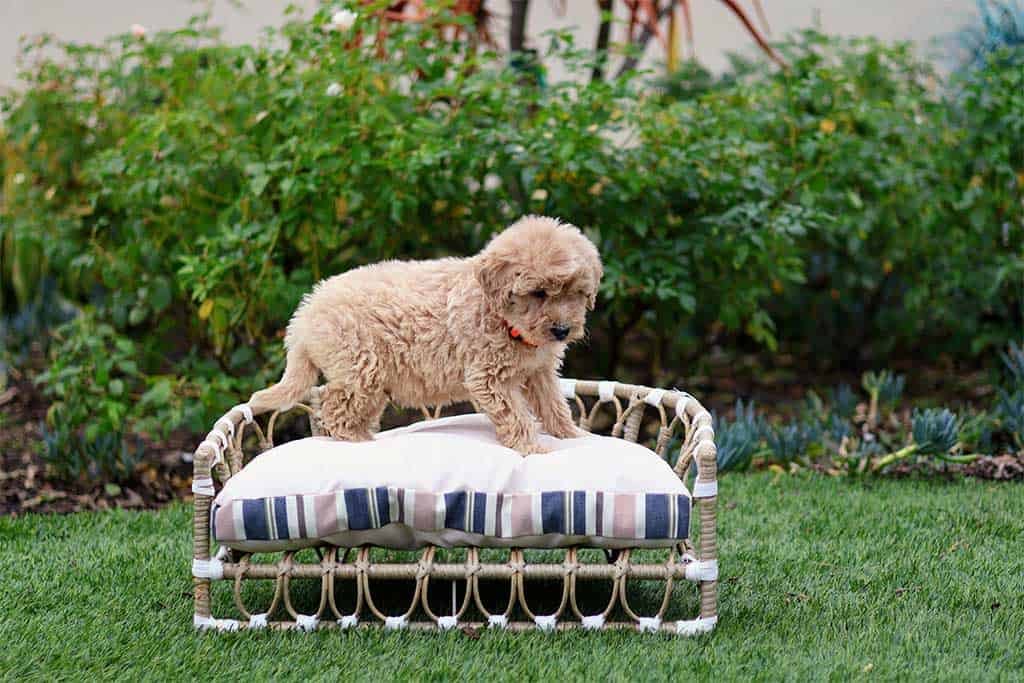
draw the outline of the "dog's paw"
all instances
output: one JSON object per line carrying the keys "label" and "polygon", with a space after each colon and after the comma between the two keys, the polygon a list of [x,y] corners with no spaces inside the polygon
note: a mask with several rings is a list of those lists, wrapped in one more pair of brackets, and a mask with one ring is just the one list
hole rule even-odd
{"label": "dog's paw", "polygon": [[580,438],[591,435],[590,434],[571,423],[569,425],[548,431],[548,433],[555,438],[564,439]]}
{"label": "dog's paw", "polygon": [[551,449],[535,442],[517,450],[518,450],[523,457],[526,457],[532,455],[543,454],[551,452]]}

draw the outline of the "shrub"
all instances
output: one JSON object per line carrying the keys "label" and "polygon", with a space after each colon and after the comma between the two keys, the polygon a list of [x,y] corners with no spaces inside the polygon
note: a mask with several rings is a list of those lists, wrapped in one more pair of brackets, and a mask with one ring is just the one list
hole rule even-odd
{"label": "shrub", "polygon": [[[323,277],[382,258],[422,258],[475,252],[499,228],[528,211],[560,215],[582,226],[601,248],[607,269],[589,353],[571,355],[570,373],[618,375],[627,341],[640,339],[654,349],[635,379],[668,382],[710,340],[811,352],[838,363],[921,346],[969,357],[1002,342],[1020,326],[1024,258],[1019,251],[1022,209],[1020,76],[998,71],[954,102],[943,100],[929,71],[906,46],[801,33],[784,47],[793,71],[774,75],[748,66],[721,83],[650,93],[634,75],[608,82],[530,85],[492,53],[470,54],[461,43],[436,40],[434,19],[388,31],[385,60],[376,58],[377,46],[321,29],[328,17],[323,9],[310,19],[294,18],[258,45],[226,46],[201,17],[179,31],[117,36],[99,45],[58,44],[46,38],[24,44],[24,90],[1,98],[0,304],[7,313],[24,308],[48,276],[82,317],[59,330],[42,383],[55,403],[51,417],[92,439],[126,431],[156,433],[183,424],[199,432],[226,406],[273,380],[282,369],[281,332],[302,294]],[[561,59],[585,74],[593,59],[563,35],[551,34],[544,60]],[[375,34],[375,18],[361,17],[362,36]]]}

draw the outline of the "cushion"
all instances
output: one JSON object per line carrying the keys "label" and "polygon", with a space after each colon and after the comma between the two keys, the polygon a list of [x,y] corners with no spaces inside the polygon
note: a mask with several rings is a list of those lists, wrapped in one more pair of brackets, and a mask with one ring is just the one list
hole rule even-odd
{"label": "cushion", "polygon": [[380,433],[372,441],[353,443],[318,436],[289,442],[262,453],[228,481],[215,499],[212,518],[214,539],[229,547],[252,552],[288,550],[323,544],[351,547],[367,544],[396,549],[413,549],[430,544],[446,547],[462,546],[551,548],[578,545],[611,548],[636,547],[671,547],[688,536],[691,495],[669,465],[650,449],[621,439],[594,435],[572,439],[558,439],[542,434],[538,441],[552,452],[524,457],[498,443],[493,425],[485,415],[465,415],[428,421]]}

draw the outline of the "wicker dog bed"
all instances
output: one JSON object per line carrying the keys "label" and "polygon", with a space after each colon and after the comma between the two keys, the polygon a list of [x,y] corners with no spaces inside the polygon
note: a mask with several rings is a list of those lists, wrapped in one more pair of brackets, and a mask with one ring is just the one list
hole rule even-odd
{"label": "wicker dog bed", "polygon": [[[242,448],[254,446],[261,452],[271,448],[280,413],[274,411],[262,427],[246,404],[238,405],[221,418],[195,453],[193,482],[194,502],[194,625],[200,629],[234,630],[242,628],[360,628],[378,626],[393,629],[447,629],[457,627],[558,630],[580,627],[588,629],[626,628],[689,635],[711,631],[717,623],[716,454],[710,414],[688,393],[610,382],[563,380],[563,390],[584,430],[608,428],[613,436],[635,442],[649,440],[655,452],[664,459],[670,445],[680,444],[674,472],[683,478],[695,459],[698,472],[692,495],[699,519],[699,533],[696,544],[687,539],[670,549],[605,551],[607,561],[583,562],[584,547],[544,552],[561,554],[562,562],[529,562],[523,548],[489,552],[470,546],[457,562],[441,556],[455,553],[429,546],[419,552],[418,561],[391,562],[375,560],[372,547],[344,548],[324,545],[315,549],[317,562],[300,562],[295,551],[278,553],[274,562],[257,562],[252,554],[223,548],[211,557],[211,504],[216,493],[215,478],[222,485],[248,462]],[[700,617],[690,620],[664,621],[674,585],[684,579],[699,585]],[[656,613],[639,615],[629,603],[629,581],[661,581],[664,592]],[[587,616],[581,609],[577,589],[581,581],[606,582],[611,596],[603,610]],[[540,614],[527,598],[527,588],[552,579],[561,583],[561,596],[554,612]],[[395,580],[415,581],[410,601],[396,614],[389,614],[377,590]],[[273,580],[273,594],[262,613],[244,603],[242,582]],[[215,618],[211,612],[211,587],[226,583],[237,607],[237,618]],[[319,600],[314,613],[300,614],[292,590],[300,580],[319,586]],[[480,582],[499,579],[506,587],[508,598],[489,608]],[[318,434],[319,389],[313,389],[304,404],[292,408],[307,413],[312,434]],[[438,581],[460,582],[462,597],[456,601],[456,583],[451,586],[451,610],[438,610]],[[344,591],[354,593],[352,610],[341,608],[338,598]],[[435,419],[441,411],[422,409],[425,419]],[[636,559],[654,554],[664,559],[645,563]]]}

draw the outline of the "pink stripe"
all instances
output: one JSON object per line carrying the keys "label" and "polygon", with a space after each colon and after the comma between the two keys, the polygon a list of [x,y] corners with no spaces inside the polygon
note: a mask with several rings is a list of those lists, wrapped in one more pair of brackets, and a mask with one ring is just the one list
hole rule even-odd
{"label": "pink stripe", "polygon": [[613,531],[612,536],[615,538],[633,538],[635,535],[635,494],[615,494],[614,499],[613,522]]}
{"label": "pink stripe", "polygon": [[235,535],[233,512],[233,505],[242,505],[241,501],[235,501],[225,506],[218,507],[214,521],[215,535],[218,541],[231,541],[238,540]]}
{"label": "pink stripe", "polygon": [[339,525],[337,515],[337,510],[335,500],[335,494],[330,494],[316,495],[314,498],[314,512],[316,516],[316,526],[319,536],[323,537],[339,531]]}
{"label": "pink stripe", "polygon": [[[436,495],[417,491],[414,498],[413,510],[411,515],[413,527],[419,530],[431,531],[436,529],[436,522],[435,511]],[[409,511],[406,511],[407,520],[410,516]]]}
{"label": "pink stripe", "polygon": [[507,535],[512,537],[529,535],[533,534],[533,526],[532,496],[529,494],[514,494],[506,498],[506,504],[511,504],[511,523]]}

